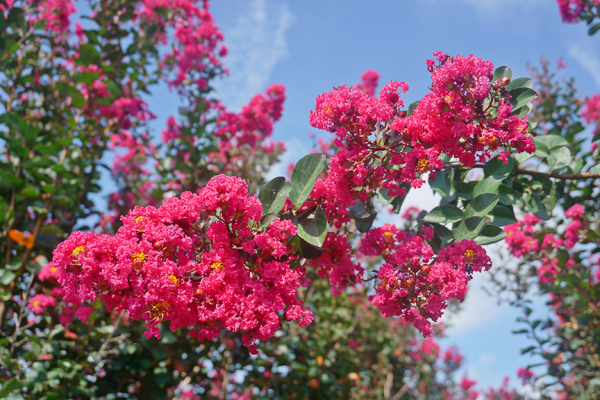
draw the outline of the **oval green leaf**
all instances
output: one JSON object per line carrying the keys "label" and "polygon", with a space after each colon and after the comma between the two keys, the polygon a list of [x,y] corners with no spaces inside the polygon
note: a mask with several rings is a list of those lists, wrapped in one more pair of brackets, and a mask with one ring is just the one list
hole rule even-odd
{"label": "oval green leaf", "polygon": [[484,193],[477,196],[469,203],[465,210],[465,217],[484,217],[495,207],[499,200],[500,196],[499,194],[488,193]]}
{"label": "oval green leaf", "polygon": [[292,172],[291,179],[291,190],[289,196],[296,209],[300,208],[306,200],[314,187],[318,175],[323,171],[327,164],[325,154],[314,153],[306,156],[299,160]]}
{"label": "oval green leaf", "polygon": [[486,226],[474,240],[477,244],[482,245],[486,245],[498,242],[504,239],[508,235],[502,229],[496,226],[492,225]]}
{"label": "oval green leaf", "polygon": [[537,97],[537,92],[530,88],[524,87],[519,87],[521,88],[514,89],[509,92],[509,94],[511,97],[510,101],[513,106],[513,110],[516,110],[528,104],[532,101]]}
{"label": "oval green leaf", "polygon": [[258,197],[263,206],[263,215],[270,213],[280,213],[291,190],[292,186],[284,177],[277,177],[266,183],[260,190]]}
{"label": "oval green leaf", "polygon": [[323,246],[327,233],[327,229],[328,227],[326,213],[319,207],[315,210],[310,210],[303,213],[298,216],[298,236],[306,241],[310,244],[319,247]]}
{"label": "oval green leaf", "polygon": [[422,220],[426,222],[439,223],[452,223],[457,222],[463,219],[464,217],[463,211],[459,208],[453,205],[442,205],[436,207],[429,212]]}

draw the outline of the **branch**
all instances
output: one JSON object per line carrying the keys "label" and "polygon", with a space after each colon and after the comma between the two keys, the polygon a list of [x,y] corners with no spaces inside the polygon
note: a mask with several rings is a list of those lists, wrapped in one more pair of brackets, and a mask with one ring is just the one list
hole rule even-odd
{"label": "branch", "polygon": [[109,343],[112,339],[121,322],[123,314],[124,314],[125,310],[122,310],[118,315],[114,322],[113,323],[113,329],[109,334],[107,337],[99,350],[97,355],[95,359],[95,363],[98,363],[101,359],[104,352],[105,354],[105,350]]}
{"label": "branch", "polygon": [[[395,395],[391,400],[400,400],[401,397],[410,389],[409,382],[406,382],[402,387]],[[416,380],[418,380],[419,379],[419,375],[418,374]]]}
{"label": "branch", "polygon": [[576,174],[560,174],[547,172],[543,172],[527,170],[519,168],[515,168],[513,171],[520,174],[528,175],[533,176],[538,174],[547,176],[548,177],[554,178],[562,180],[575,180],[596,179],[600,178],[600,173],[595,173],[587,172]]}

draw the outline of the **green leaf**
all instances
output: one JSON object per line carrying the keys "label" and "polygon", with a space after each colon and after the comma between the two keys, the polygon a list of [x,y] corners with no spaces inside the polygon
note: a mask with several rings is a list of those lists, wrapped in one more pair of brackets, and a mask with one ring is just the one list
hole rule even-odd
{"label": "green leaf", "polygon": [[537,92],[530,88],[524,87],[520,87],[509,91],[509,95],[511,96],[510,101],[513,106],[514,111],[515,110],[525,106],[532,101],[537,97]]}
{"label": "green leaf", "polygon": [[278,218],[278,214],[276,213],[266,213],[261,219],[259,223],[258,228],[261,232],[262,231],[266,230],[272,221]]}
{"label": "green leaf", "polygon": [[541,191],[544,195],[548,195],[552,191],[553,183],[551,179],[547,176],[543,174],[536,174],[532,177],[531,188],[535,191]]}
{"label": "green leaf", "polygon": [[62,325],[58,325],[49,333],[48,338],[48,339],[52,340],[56,335],[64,331],[65,329]]}
{"label": "green leaf", "polygon": [[318,175],[323,171],[327,164],[325,154],[314,153],[306,156],[299,160],[292,172],[291,179],[291,191],[289,195],[290,199],[296,208],[298,210],[309,196],[315,184]]}
{"label": "green leaf", "polygon": [[516,190],[506,185],[503,184],[499,186],[498,192],[500,196],[499,203],[506,205],[511,205],[516,203],[519,199],[521,197]]}
{"label": "green leaf", "polygon": [[457,243],[463,240],[470,240],[475,238],[482,230],[486,223],[485,219],[477,216],[468,218],[462,221],[454,232],[454,238]]}
{"label": "green leaf", "polygon": [[463,211],[459,208],[453,205],[442,205],[436,207],[429,212],[422,220],[426,222],[441,223],[453,223],[462,220],[464,216]]}
{"label": "green leaf", "polygon": [[356,226],[359,231],[364,233],[370,229],[377,215],[370,200],[366,204],[359,201],[357,201],[355,205],[349,207],[350,216],[355,220]]}
{"label": "green leaf", "polygon": [[498,178],[506,178],[514,168],[514,161],[511,156],[507,156],[507,160],[508,162],[504,165],[503,161],[496,157],[488,161],[483,168],[485,177],[494,176]]}
{"label": "green leaf", "polygon": [[534,192],[531,196],[524,197],[524,202],[529,211],[538,217],[544,220],[549,220],[550,216],[539,195],[539,194]]}
{"label": "green leaf", "polygon": [[13,378],[8,381],[3,383],[1,387],[0,394],[0,398],[6,398],[9,393],[13,390],[21,386],[20,382],[17,379]]}
{"label": "green leaf", "polygon": [[104,325],[106,326],[102,326],[95,328],[96,331],[101,334],[107,335],[113,332],[114,330],[114,326],[112,325]]}
{"label": "green leaf", "polygon": [[485,193],[475,197],[468,205],[465,210],[465,217],[484,217],[495,207],[499,200],[500,196],[497,194]]}
{"label": "green leaf", "polygon": [[537,146],[543,145],[548,152],[560,147],[568,146],[568,141],[562,137],[558,135],[550,134],[551,135],[538,136],[534,138],[534,144],[537,148]]}
{"label": "green leaf", "polygon": [[419,103],[419,101],[414,101],[416,102],[411,103],[408,108],[407,112],[407,116],[409,116],[413,114],[415,109],[418,107]]}
{"label": "green leaf", "polygon": [[305,239],[298,238],[300,247],[300,253],[303,258],[310,260],[318,258],[325,252],[325,249],[311,244],[304,240]]}
{"label": "green leaf", "polygon": [[513,108],[513,110],[511,113],[511,115],[515,115],[519,117],[523,117],[528,115],[532,109],[533,108],[532,104],[527,104],[523,106],[518,108]]}
{"label": "green leaf", "polygon": [[487,225],[481,232],[474,240],[477,244],[482,245],[486,245],[498,242],[504,239],[508,235],[502,229],[496,226],[492,225]]}
{"label": "green leaf", "polygon": [[600,30],[600,23],[597,23],[593,25],[588,29],[588,35],[591,36],[593,35]]}
{"label": "green leaf", "polygon": [[512,80],[506,88],[509,92],[510,91],[517,88],[522,87],[532,88],[533,86],[532,81],[530,78],[520,77]]}
{"label": "green leaf", "polygon": [[279,214],[282,210],[285,204],[285,202],[293,186],[283,177],[276,177],[261,187],[258,197],[263,206],[263,215],[270,213],[274,213]]}
{"label": "green leaf", "polygon": [[548,163],[550,167],[550,171],[554,171],[559,170],[565,167],[569,166],[572,160],[572,155],[570,150],[566,147],[562,147],[552,150],[548,158]]}
{"label": "green leaf", "polygon": [[499,188],[504,178],[496,176],[490,176],[478,182],[473,190],[473,197],[477,198],[476,197],[482,194],[487,193],[494,193],[492,194],[498,193]]}
{"label": "green leaf", "polygon": [[431,187],[447,201],[453,201],[456,197],[456,190],[453,184],[454,172],[454,168],[447,168],[437,172],[435,178],[435,180],[429,179],[429,183]]}
{"label": "green leaf", "polygon": [[534,154],[530,154],[526,152],[522,153],[518,153],[513,155],[513,157],[516,163],[518,164],[522,164],[526,161],[534,157]]}
{"label": "green leaf", "polygon": [[513,223],[517,222],[514,212],[511,207],[506,207],[501,205],[497,205],[491,210],[490,215],[492,224],[498,226],[504,226]]}
{"label": "green leaf", "polygon": [[298,236],[314,246],[321,247],[325,240],[327,233],[327,218],[325,213],[319,206],[317,209],[304,212],[298,216]]}
{"label": "green leaf", "polygon": [[522,354],[526,354],[530,352],[535,349],[536,349],[536,346],[531,346],[524,349],[521,349],[520,352]]}
{"label": "green leaf", "polygon": [[395,198],[394,196],[389,196],[388,193],[388,189],[382,188],[378,193],[378,201],[384,206],[386,206],[392,203]]}
{"label": "green leaf", "polygon": [[437,223],[430,223],[430,224],[439,236],[443,239],[453,238],[453,233],[449,229],[444,226]]}
{"label": "green leaf", "polygon": [[65,83],[59,82],[57,85],[57,89],[62,93],[71,97],[71,102],[74,107],[81,109],[85,105],[85,101],[83,96],[80,90],[76,89],[76,88]]}
{"label": "green leaf", "polygon": [[396,214],[399,214],[401,210],[403,203],[406,197],[407,196],[398,196],[396,197],[395,197],[391,204],[392,206],[392,212]]}
{"label": "green leaf", "polygon": [[[589,381],[588,387],[591,388],[595,387],[600,386],[600,378],[594,378]],[[599,23],[598,25],[600,25]]]}
{"label": "green leaf", "polygon": [[505,66],[499,66],[494,72],[493,77],[493,81],[501,79],[505,77],[511,78],[512,80],[512,71],[509,67]]}
{"label": "green leaf", "polygon": [[476,183],[477,182],[471,182],[455,181],[454,184],[458,198],[464,200],[471,200],[473,197],[473,190]]}
{"label": "green leaf", "polygon": [[9,270],[4,270],[0,279],[0,282],[5,286],[11,283],[17,276],[18,275],[14,272]]}
{"label": "green leaf", "polygon": [[112,95],[112,96],[117,97],[121,96],[121,91],[120,87],[116,82],[111,80],[108,80],[104,82],[106,87]]}
{"label": "green leaf", "polygon": [[84,65],[87,66],[91,64],[98,65],[100,64],[100,54],[94,45],[89,43],[80,46],[79,51],[79,57],[75,59],[75,62],[80,65]]}

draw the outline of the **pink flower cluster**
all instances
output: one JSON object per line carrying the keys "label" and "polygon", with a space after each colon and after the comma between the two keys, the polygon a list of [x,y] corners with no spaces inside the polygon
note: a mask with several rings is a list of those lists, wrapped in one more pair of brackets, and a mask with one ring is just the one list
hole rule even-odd
{"label": "pink flower cluster", "polygon": [[257,94],[245,105],[239,113],[228,112],[224,106],[219,103],[210,105],[217,113],[217,127],[214,134],[219,140],[219,146],[218,151],[209,153],[210,168],[217,173],[224,173],[247,176],[253,172],[247,169],[262,164],[261,158],[273,158],[285,151],[285,144],[281,141],[266,140],[271,136],[274,124],[281,118],[285,99],[285,86],[280,84],[272,84],[265,90],[265,94]]}
{"label": "pink flower cluster", "polygon": [[580,15],[590,11],[592,6],[596,5],[596,6],[600,4],[600,0],[557,0],[563,22],[571,23],[576,22]]}
{"label": "pink flower cluster", "polygon": [[572,248],[580,239],[584,232],[582,220],[585,210],[582,205],[576,204],[568,209],[565,213],[565,217],[573,220],[567,224],[563,235],[557,235],[548,233],[542,234],[541,229],[537,225],[541,220],[537,217],[531,214],[525,215],[524,220],[505,226],[504,229],[507,234],[506,241],[509,249],[515,257],[531,256],[540,260],[540,265],[537,269],[537,273],[541,283],[546,284],[554,281],[557,275],[561,273],[564,269],[569,269],[575,265],[575,261],[570,256],[564,265],[559,265],[559,261],[558,257],[551,257],[550,254],[555,250],[561,248],[568,250]]}
{"label": "pink flower cluster", "polygon": [[310,265],[315,268],[321,279],[329,278],[334,295],[339,295],[344,288],[354,285],[362,281],[364,270],[358,262],[352,260],[352,247],[345,236],[329,232],[323,245],[325,252],[318,258],[310,261]]}
{"label": "pink flower cluster", "polygon": [[355,85],[355,88],[361,90],[371,97],[375,96],[375,89],[377,88],[380,75],[377,71],[373,70],[366,70],[360,77],[362,81]]}
{"label": "pink flower cluster", "polygon": [[[72,0],[43,0],[39,1],[33,0],[26,0],[25,2],[32,4],[34,7],[33,14],[28,16],[28,21],[35,25],[38,21],[42,21],[46,22],[46,29],[60,34],[69,32],[70,17],[76,10]],[[14,6],[15,0],[6,0],[9,9]],[[0,10],[4,10],[4,7],[0,6]]]}
{"label": "pink flower cluster", "polygon": [[34,313],[39,314],[40,310],[35,309],[36,305],[35,300],[40,296],[44,296],[46,305],[40,304],[45,308],[49,306],[53,306],[57,309],[60,323],[64,326],[68,326],[73,320],[73,316],[78,311],[81,301],[74,299],[68,302],[64,301],[65,292],[58,282],[58,276],[60,272],[54,265],[53,263],[48,263],[39,271],[38,276],[39,280],[49,282],[52,286],[52,296],[41,294],[36,295],[30,300],[29,307]]}
{"label": "pink flower cluster", "polygon": [[[435,148],[440,152],[459,159],[467,167],[473,166],[476,161],[487,161],[501,147],[512,148],[520,152],[526,151],[530,153],[534,152],[533,138],[527,134],[527,119],[509,115],[513,111],[508,91],[504,88],[511,81],[507,77],[491,83],[494,67],[491,62],[472,55],[467,57],[459,56],[450,57],[440,52],[435,52],[437,62],[428,59],[427,65],[432,74],[431,92],[422,99],[412,115],[406,118],[398,118],[390,125],[391,129],[402,134],[403,141],[412,143],[413,147],[422,146],[429,148]],[[504,151],[501,155],[509,154]]]}
{"label": "pink flower cluster", "polygon": [[535,374],[529,369],[520,366],[517,372],[517,376],[522,380],[523,384],[524,385],[528,383],[531,379],[535,377]]}
{"label": "pink flower cluster", "polygon": [[446,301],[452,299],[464,300],[467,290],[467,283],[472,277],[472,273],[487,270],[491,267],[491,261],[483,248],[472,241],[463,241],[444,248],[436,255],[426,241],[431,239],[433,232],[430,228],[423,228],[424,234],[416,235],[401,231],[391,224],[385,224],[384,226],[370,230],[361,241],[359,251],[368,256],[383,256],[384,264],[379,270],[377,278],[382,282],[377,288],[377,292],[371,299],[372,304],[379,307],[384,317],[401,316],[407,321],[412,322],[426,336],[432,335],[430,320],[437,321],[447,306]]}
{"label": "pink flower cluster", "polygon": [[[54,266],[60,271],[58,279],[66,291],[65,300],[88,301],[102,299],[109,311],[127,310],[133,320],[146,320],[147,337],[160,336],[158,323],[169,320],[172,330],[193,327],[189,334],[201,340],[216,338],[223,329],[244,332],[243,343],[256,353],[255,340],[268,340],[281,326],[280,319],[300,321],[301,326],[312,322],[312,314],[303,308],[296,291],[304,277],[304,268],[291,269],[290,261],[296,258],[287,242],[296,234],[296,228],[291,222],[275,220],[264,233],[253,228],[261,217],[262,208],[259,201],[248,193],[247,185],[242,179],[221,175],[215,177],[197,194],[186,192],[179,198],[171,198],[159,207],[137,207],[122,219],[123,225],[115,236],[75,232],[54,251]],[[91,311],[91,307],[81,307],[78,315],[85,320]]]}
{"label": "pink flower cluster", "polygon": [[[401,184],[409,184],[416,188],[423,184],[422,175],[442,168],[443,164],[439,157],[443,153],[460,160],[464,165],[471,167],[478,161],[486,161],[497,153],[501,147],[530,152],[534,152],[533,139],[527,132],[527,120],[511,114],[510,96],[506,88],[509,78],[490,82],[493,75],[493,64],[476,57],[448,56],[436,51],[437,61],[429,60],[427,65],[432,73],[431,92],[424,97],[411,115],[401,109],[404,105],[398,94],[408,90],[406,83],[393,81],[384,86],[376,98],[369,95],[374,77],[365,77],[364,89],[341,86],[319,96],[316,100],[316,107],[310,114],[310,122],[313,127],[327,130],[337,135],[335,145],[341,149],[330,159],[330,169],[326,179],[318,181],[311,196],[312,201],[323,205],[330,219],[338,226],[349,221],[348,213],[344,211],[358,199],[363,202],[373,193],[382,188],[388,188],[390,195],[404,195],[406,190]],[[508,150],[500,153],[505,161]]]}
{"label": "pink flower cluster", "polygon": [[227,48],[222,44],[223,36],[219,28],[214,23],[214,18],[208,9],[209,5],[208,0],[142,0],[138,9],[138,15],[142,22],[140,26],[145,24],[158,25],[164,29],[163,34],[157,35],[155,40],[167,43],[167,29],[172,29],[174,41],[171,51],[164,55],[161,66],[176,70],[175,75],[169,82],[170,86],[182,91],[189,90],[189,86],[193,84],[201,90],[207,90],[211,72],[215,70],[224,71],[224,67],[219,59],[227,54]]}
{"label": "pink flower cluster", "polygon": [[589,98],[585,101],[583,109],[581,111],[581,116],[583,117],[587,124],[595,124],[594,134],[600,132],[600,94],[595,94]]}
{"label": "pink flower cluster", "polygon": [[273,124],[281,118],[285,99],[285,86],[280,84],[272,84],[265,91],[265,95],[259,94],[255,95],[242,109],[239,114],[228,112],[221,106],[222,112],[218,118],[217,123],[220,127],[215,131],[215,135],[221,138],[223,146],[224,144],[248,145],[252,147],[261,142],[272,134]]}

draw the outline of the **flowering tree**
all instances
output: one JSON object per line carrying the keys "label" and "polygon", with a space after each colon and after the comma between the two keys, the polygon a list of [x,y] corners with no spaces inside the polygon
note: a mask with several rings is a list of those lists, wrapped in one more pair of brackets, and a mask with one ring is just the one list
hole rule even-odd
{"label": "flowering tree", "polygon": [[[573,95],[538,72],[540,98],[529,78],[513,78],[511,70],[473,56],[450,56],[437,51],[427,65],[432,81],[428,95],[406,108],[400,96],[409,89],[405,82],[392,81],[376,93],[378,75],[370,70],[356,87],[341,86],[319,96],[309,118],[312,126],[332,133],[332,143],[296,162],[289,179],[279,177],[265,183],[262,176],[285,147],[268,139],[283,110],[285,87],[274,84],[234,114],[213,97],[210,82],[224,74],[222,36],[209,11],[208,1],[141,1],[91,2],[86,26],[69,23],[75,9],[70,0],[41,1],[0,1],[2,123],[3,156],[0,162],[0,220],[3,225],[0,307],[2,396],[13,398],[77,398],[126,396],[130,398],[330,398],[476,398],[479,394],[471,380],[454,381],[462,357],[451,349],[441,359],[433,334],[443,330],[436,322],[451,303],[464,300],[472,273],[490,270],[491,262],[483,246],[504,240],[539,280],[541,290],[552,294],[559,321],[544,323],[559,333],[543,343],[534,331],[541,322],[529,321],[555,386],[567,396],[596,392],[597,370],[585,367],[585,360],[597,357],[593,329],[598,310],[597,278],[589,274],[589,250],[574,243],[595,243],[594,192],[586,180],[598,178],[596,149],[590,153],[574,135],[582,131]],[[373,226],[377,211],[389,205],[397,214],[408,191],[417,190],[427,181],[443,200],[434,210],[406,215],[406,226]],[[154,115],[142,98],[155,84],[165,82],[182,98],[178,116],[170,118],[159,143],[147,132]],[[100,213],[88,196],[99,190],[100,168],[108,169],[116,185],[107,210]],[[548,221],[559,204],[570,224],[562,231],[558,221],[538,244],[541,221]],[[508,290],[520,296],[527,281],[519,270],[507,272],[517,284]],[[485,393],[488,398],[519,399],[517,392],[505,388]],[[598,122],[597,101],[591,98],[583,115],[587,122]],[[81,221],[94,214],[101,220],[96,230],[80,227]],[[513,208],[532,214],[518,223]],[[111,150],[115,160],[111,169],[102,162]],[[521,378],[535,379],[530,369],[521,370]],[[483,171],[478,179],[468,172],[475,167]],[[535,105],[532,124],[527,116]]]}

